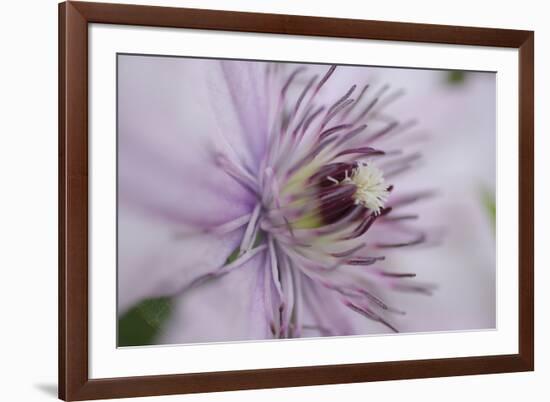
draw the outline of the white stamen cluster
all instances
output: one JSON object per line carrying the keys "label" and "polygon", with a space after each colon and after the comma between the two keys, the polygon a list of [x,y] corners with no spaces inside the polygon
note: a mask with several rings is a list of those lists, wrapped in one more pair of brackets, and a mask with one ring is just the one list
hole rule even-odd
{"label": "white stamen cluster", "polygon": [[352,184],[356,186],[356,192],[354,196],[356,204],[361,204],[370,210],[376,215],[378,215],[383,207],[389,196],[388,187],[385,183],[382,171],[371,163],[358,162],[357,167],[352,170],[351,177],[346,177],[341,183]]}

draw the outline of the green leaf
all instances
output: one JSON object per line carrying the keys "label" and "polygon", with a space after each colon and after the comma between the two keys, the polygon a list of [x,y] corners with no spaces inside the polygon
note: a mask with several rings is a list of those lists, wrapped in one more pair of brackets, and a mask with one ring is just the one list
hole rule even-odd
{"label": "green leaf", "polygon": [[467,74],[463,71],[457,70],[453,70],[455,71],[448,71],[446,75],[446,80],[447,84],[452,85],[458,85],[463,84],[466,79]]}
{"label": "green leaf", "polygon": [[236,260],[237,259],[239,255],[240,249],[238,246],[228,257],[226,260],[225,265],[229,264]]}
{"label": "green leaf", "polygon": [[154,299],[148,299],[143,301],[119,318],[118,325],[118,347],[131,346],[140,346],[153,344],[155,339],[164,323],[169,318],[171,311],[171,299],[167,298],[158,298]]}
{"label": "green leaf", "polygon": [[[238,246],[227,258],[225,262],[225,265],[229,264],[235,261],[239,257],[240,249]],[[262,232],[258,232],[254,241],[252,248],[255,248],[259,246],[263,242],[264,238],[264,236]]]}
{"label": "green leaf", "polygon": [[494,231],[496,228],[496,204],[495,197],[494,193],[486,189],[481,191],[481,199],[486,213],[490,220],[492,226]]}

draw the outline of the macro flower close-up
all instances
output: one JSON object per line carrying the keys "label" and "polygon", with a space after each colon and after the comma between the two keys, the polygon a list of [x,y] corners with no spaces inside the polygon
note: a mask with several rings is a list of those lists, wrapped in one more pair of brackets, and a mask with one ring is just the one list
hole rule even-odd
{"label": "macro flower close-up", "polygon": [[489,73],[172,57],[118,54],[118,284],[119,346],[130,346],[436,331],[489,329],[495,327],[495,250],[494,227],[495,155],[495,76]]}

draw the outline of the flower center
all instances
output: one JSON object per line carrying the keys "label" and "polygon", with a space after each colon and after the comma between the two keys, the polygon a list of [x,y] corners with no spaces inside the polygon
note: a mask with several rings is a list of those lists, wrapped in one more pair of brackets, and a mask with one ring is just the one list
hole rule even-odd
{"label": "flower center", "polygon": [[368,164],[360,161],[353,170],[350,177],[346,170],[346,176],[341,184],[353,184],[356,188],[354,196],[355,204],[360,204],[372,211],[377,216],[380,212],[388,198],[389,194],[388,187],[385,183],[382,171],[375,166],[372,162]]}

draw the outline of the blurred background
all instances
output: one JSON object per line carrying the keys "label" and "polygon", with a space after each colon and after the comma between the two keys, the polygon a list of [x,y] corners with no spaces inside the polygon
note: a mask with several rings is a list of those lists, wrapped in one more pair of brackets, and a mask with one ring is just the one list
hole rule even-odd
{"label": "blurred background", "polygon": [[[422,186],[434,188],[437,196],[411,206],[411,212],[420,214],[420,223],[433,229],[440,239],[435,247],[399,250],[391,255],[389,260],[417,274],[417,279],[436,283],[437,289],[431,297],[418,297],[414,295],[399,295],[399,304],[410,313],[400,320],[402,332],[465,330],[496,328],[496,241],[495,237],[496,133],[496,74],[488,72],[442,71],[417,70],[413,75],[402,69],[385,69],[378,72],[381,78],[405,90],[405,94],[414,98],[414,102],[395,102],[391,108],[391,114],[401,116],[420,116],[419,129],[425,130],[426,136],[419,149],[423,156],[414,170],[400,181],[400,188]],[[418,177],[429,182],[418,184]]]}

